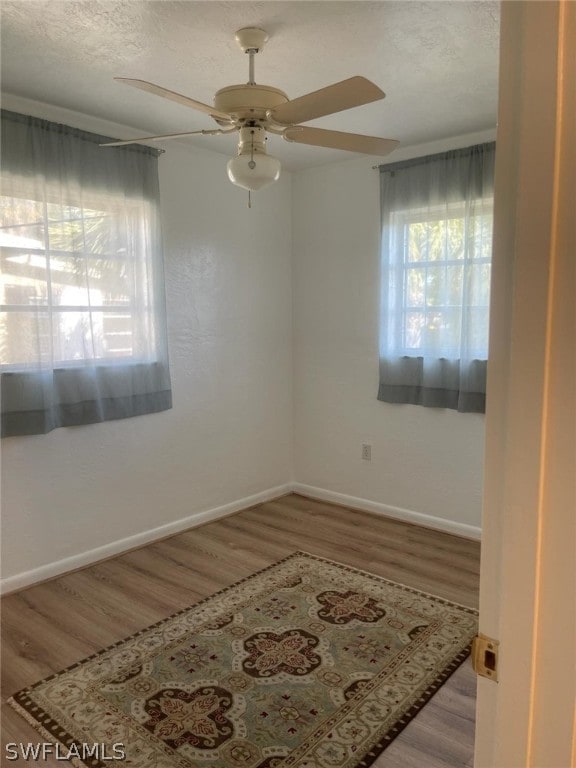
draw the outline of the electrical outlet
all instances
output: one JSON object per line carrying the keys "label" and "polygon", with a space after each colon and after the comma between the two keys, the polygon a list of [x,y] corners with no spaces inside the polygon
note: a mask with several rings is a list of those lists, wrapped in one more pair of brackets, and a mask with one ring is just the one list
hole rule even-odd
{"label": "electrical outlet", "polygon": [[371,445],[369,444],[362,444],[362,459],[366,461],[371,461]]}

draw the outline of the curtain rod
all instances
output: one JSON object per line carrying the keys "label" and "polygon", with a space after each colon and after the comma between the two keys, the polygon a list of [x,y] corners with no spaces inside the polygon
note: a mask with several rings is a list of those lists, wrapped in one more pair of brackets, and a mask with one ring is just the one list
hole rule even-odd
{"label": "curtain rod", "polygon": [[495,139],[477,144],[461,147],[451,149],[436,153],[393,161],[372,166],[373,171],[389,166],[400,166],[400,164],[415,165],[448,156],[462,156],[468,152],[484,150],[493,150],[495,147]]}

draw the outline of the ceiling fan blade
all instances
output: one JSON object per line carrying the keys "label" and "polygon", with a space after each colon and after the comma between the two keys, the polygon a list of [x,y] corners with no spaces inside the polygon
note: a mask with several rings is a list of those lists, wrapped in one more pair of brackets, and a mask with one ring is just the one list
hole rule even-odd
{"label": "ceiling fan blade", "polygon": [[344,132],[335,131],[303,126],[288,127],[282,135],[287,141],[311,145],[381,156],[387,155],[397,147],[399,142],[395,140]]}
{"label": "ceiling fan blade", "polygon": [[271,117],[277,123],[283,125],[291,125],[303,122],[369,103],[386,97],[384,92],[372,82],[361,76],[355,76],[287,102],[272,110]]}
{"label": "ceiling fan blade", "polygon": [[194,135],[220,135],[228,133],[235,132],[236,128],[224,130],[219,129],[209,130],[201,130],[161,135],[138,137],[140,138],[129,140],[123,140],[105,143],[98,145],[104,147],[111,147],[139,143],[143,141],[167,140]]}
{"label": "ceiling fan blade", "polygon": [[208,105],[149,82],[137,79],[115,77],[114,80],[153,94],[166,98],[185,106],[190,107],[205,113],[216,119],[232,122],[231,116]]}

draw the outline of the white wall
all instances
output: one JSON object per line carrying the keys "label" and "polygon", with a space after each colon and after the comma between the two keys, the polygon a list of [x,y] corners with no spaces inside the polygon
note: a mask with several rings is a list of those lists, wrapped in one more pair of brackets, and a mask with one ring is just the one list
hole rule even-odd
{"label": "white wall", "polygon": [[[114,422],[57,430],[47,435],[2,440],[2,574],[5,579],[30,571],[35,573],[12,581],[13,586],[55,571],[41,568],[70,557],[66,567],[82,563],[75,556],[282,485],[291,480],[292,406],[291,289],[291,181],[289,173],[263,194],[254,196],[252,210],[247,210],[247,193],[231,185],[225,175],[225,156],[172,143],[159,161],[161,187],[170,349],[174,405],[171,411]],[[112,135],[139,135],[109,124],[20,99],[5,97],[2,106]]]}
{"label": "white wall", "polygon": [[[295,443],[294,448],[295,477],[308,491],[333,500],[373,502],[372,508],[472,535],[479,532],[481,510],[484,416],[409,405],[392,405],[378,401],[379,231],[379,174],[370,158],[361,158],[305,170],[293,177],[294,366]],[[492,140],[495,132],[485,132],[397,151],[391,161]],[[361,443],[372,444],[372,462],[361,461]]]}

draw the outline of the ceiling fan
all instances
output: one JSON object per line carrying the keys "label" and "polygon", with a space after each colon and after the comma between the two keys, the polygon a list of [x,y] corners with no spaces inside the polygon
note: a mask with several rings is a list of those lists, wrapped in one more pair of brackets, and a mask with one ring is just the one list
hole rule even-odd
{"label": "ceiling fan", "polygon": [[257,190],[277,180],[280,174],[280,161],[266,153],[266,132],[281,135],[286,141],[382,156],[391,152],[400,143],[394,140],[305,126],[298,124],[384,98],[385,92],[364,77],[355,76],[292,100],[281,90],[271,86],[256,84],[254,73],[254,58],[263,48],[268,39],[268,34],[263,29],[248,27],[238,31],[235,37],[242,50],[249,55],[249,79],[247,84],[229,86],[221,89],[215,94],[213,107],[149,82],[137,79],[119,78],[115,80],[206,113],[216,121],[220,128],[191,131],[108,143],[101,146],[117,146],[145,141],[173,139],[197,134],[206,135],[222,135],[239,132],[238,154],[227,163],[228,176],[233,183],[250,191]]}

